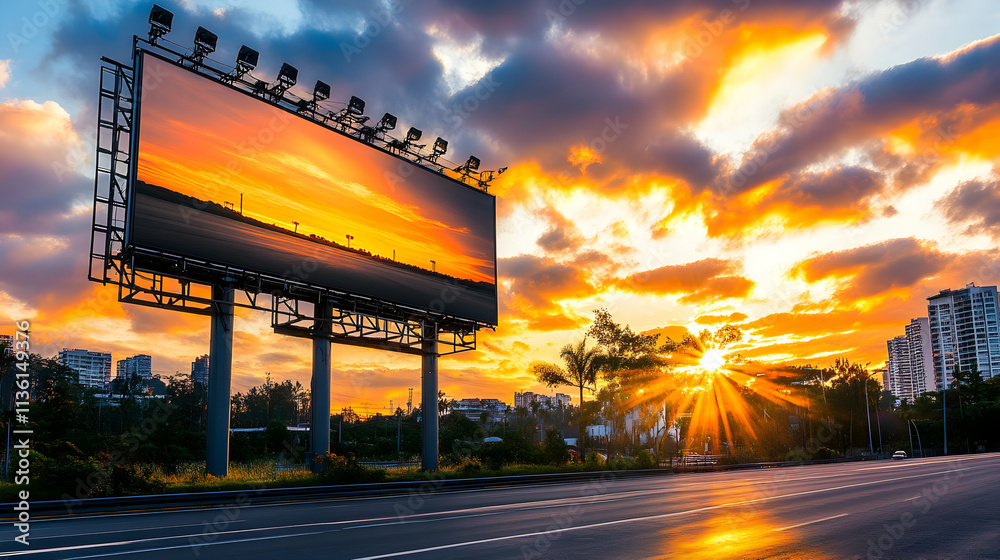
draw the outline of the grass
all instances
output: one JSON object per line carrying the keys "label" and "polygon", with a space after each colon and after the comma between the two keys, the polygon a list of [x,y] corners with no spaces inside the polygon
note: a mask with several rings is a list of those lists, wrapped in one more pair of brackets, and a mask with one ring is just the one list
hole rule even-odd
{"label": "grass", "polygon": [[[168,493],[252,490],[268,488],[284,488],[328,485],[320,476],[304,469],[301,465],[293,468],[270,461],[271,462],[230,463],[227,477],[215,477],[206,473],[204,463],[189,463],[167,472],[159,465],[152,465],[146,471],[151,478],[163,482]],[[443,465],[439,471],[432,473],[413,467],[385,470],[384,482],[419,482],[433,479],[442,480],[485,477],[584,472],[603,469],[606,465],[591,463],[574,463],[563,465],[540,465],[528,464],[508,465],[498,469],[488,469],[473,460],[454,465]],[[0,502],[16,502],[18,490],[24,488],[10,483],[0,483]],[[629,465],[612,464],[609,468],[628,468]]]}

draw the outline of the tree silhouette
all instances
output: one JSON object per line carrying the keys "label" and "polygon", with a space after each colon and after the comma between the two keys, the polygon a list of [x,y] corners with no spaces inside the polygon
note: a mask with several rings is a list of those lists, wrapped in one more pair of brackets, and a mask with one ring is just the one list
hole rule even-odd
{"label": "tree silhouette", "polygon": [[562,348],[560,354],[566,365],[566,369],[554,364],[543,362],[536,362],[532,364],[531,368],[537,379],[549,387],[555,387],[561,385],[566,385],[578,388],[580,397],[580,417],[578,429],[579,437],[583,438],[585,421],[583,417],[584,389],[594,391],[597,374],[601,368],[603,355],[598,348],[586,349],[586,337],[576,345],[568,344]]}

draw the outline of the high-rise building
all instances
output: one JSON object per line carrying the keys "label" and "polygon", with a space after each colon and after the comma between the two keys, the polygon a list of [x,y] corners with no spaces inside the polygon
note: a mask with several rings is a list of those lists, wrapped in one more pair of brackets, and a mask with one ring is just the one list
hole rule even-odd
{"label": "high-rise building", "polygon": [[143,379],[150,379],[152,375],[151,368],[151,355],[142,354],[126,358],[117,362],[117,372],[116,377],[124,379],[128,379],[134,374]]}
{"label": "high-rise building", "polygon": [[12,355],[14,352],[13,344],[14,346],[14,337],[11,335],[4,335],[0,334],[0,345],[4,346],[4,351],[6,355]]}
{"label": "high-rise building", "polygon": [[110,353],[94,352],[83,349],[64,349],[58,353],[58,362],[76,371],[79,377],[79,383],[87,387],[104,388],[111,378],[111,371],[112,357]]}
{"label": "high-rise building", "polygon": [[191,365],[191,378],[193,382],[200,383],[207,386],[209,379],[209,355],[204,355],[195,359],[195,360]]}
{"label": "high-rise building", "polygon": [[933,361],[933,351],[930,332],[929,319],[925,317],[914,318],[905,328],[905,334],[908,344],[913,393],[913,400],[926,392],[935,390],[935,383]]}
{"label": "high-rise building", "polygon": [[899,336],[887,341],[888,355],[887,373],[889,381],[888,387],[896,399],[906,399],[912,403],[915,397],[914,392],[909,343],[906,336]]}
{"label": "high-rise building", "polygon": [[996,286],[977,287],[972,282],[962,290],[942,290],[939,294],[928,297],[928,311],[935,385],[938,390],[953,382],[956,369],[967,371],[975,365],[984,379],[1000,375],[1000,336],[998,314],[998,295]]}
{"label": "high-rise building", "polygon": [[557,405],[565,408],[570,406],[572,399],[570,395],[560,393],[556,393],[555,398]]}

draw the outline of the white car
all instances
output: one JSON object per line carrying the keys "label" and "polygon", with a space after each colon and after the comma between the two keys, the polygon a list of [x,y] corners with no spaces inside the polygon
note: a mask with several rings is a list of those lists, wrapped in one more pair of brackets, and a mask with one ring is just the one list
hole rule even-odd
{"label": "white car", "polygon": [[907,454],[903,451],[897,451],[893,454],[892,458],[895,460],[899,460],[907,458]]}

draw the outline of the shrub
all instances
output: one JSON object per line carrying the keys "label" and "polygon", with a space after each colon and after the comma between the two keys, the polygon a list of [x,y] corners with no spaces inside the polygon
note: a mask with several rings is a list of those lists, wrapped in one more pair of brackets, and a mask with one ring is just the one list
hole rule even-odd
{"label": "shrub", "polygon": [[457,470],[465,474],[471,474],[478,473],[482,468],[482,464],[477,460],[468,457],[464,457],[462,461],[457,467]]}
{"label": "shrub", "polygon": [[569,453],[564,440],[556,429],[551,429],[546,432],[545,441],[543,447],[543,453],[544,461],[549,464],[556,465],[566,464],[569,460]]}
{"label": "shrub", "polygon": [[605,463],[597,453],[592,451],[586,455],[585,464],[587,468],[592,469],[598,469]]}
{"label": "shrub", "polygon": [[639,454],[635,461],[634,468],[639,469],[651,469],[657,466],[655,461],[653,457],[648,450],[642,450]]}
{"label": "shrub", "polygon": [[386,470],[370,468],[363,466],[352,456],[344,456],[332,454],[328,454],[318,460],[322,463],[322,470],[317,474],[320,481],[326,484],[350,484],[380,482],[386,479]]}

